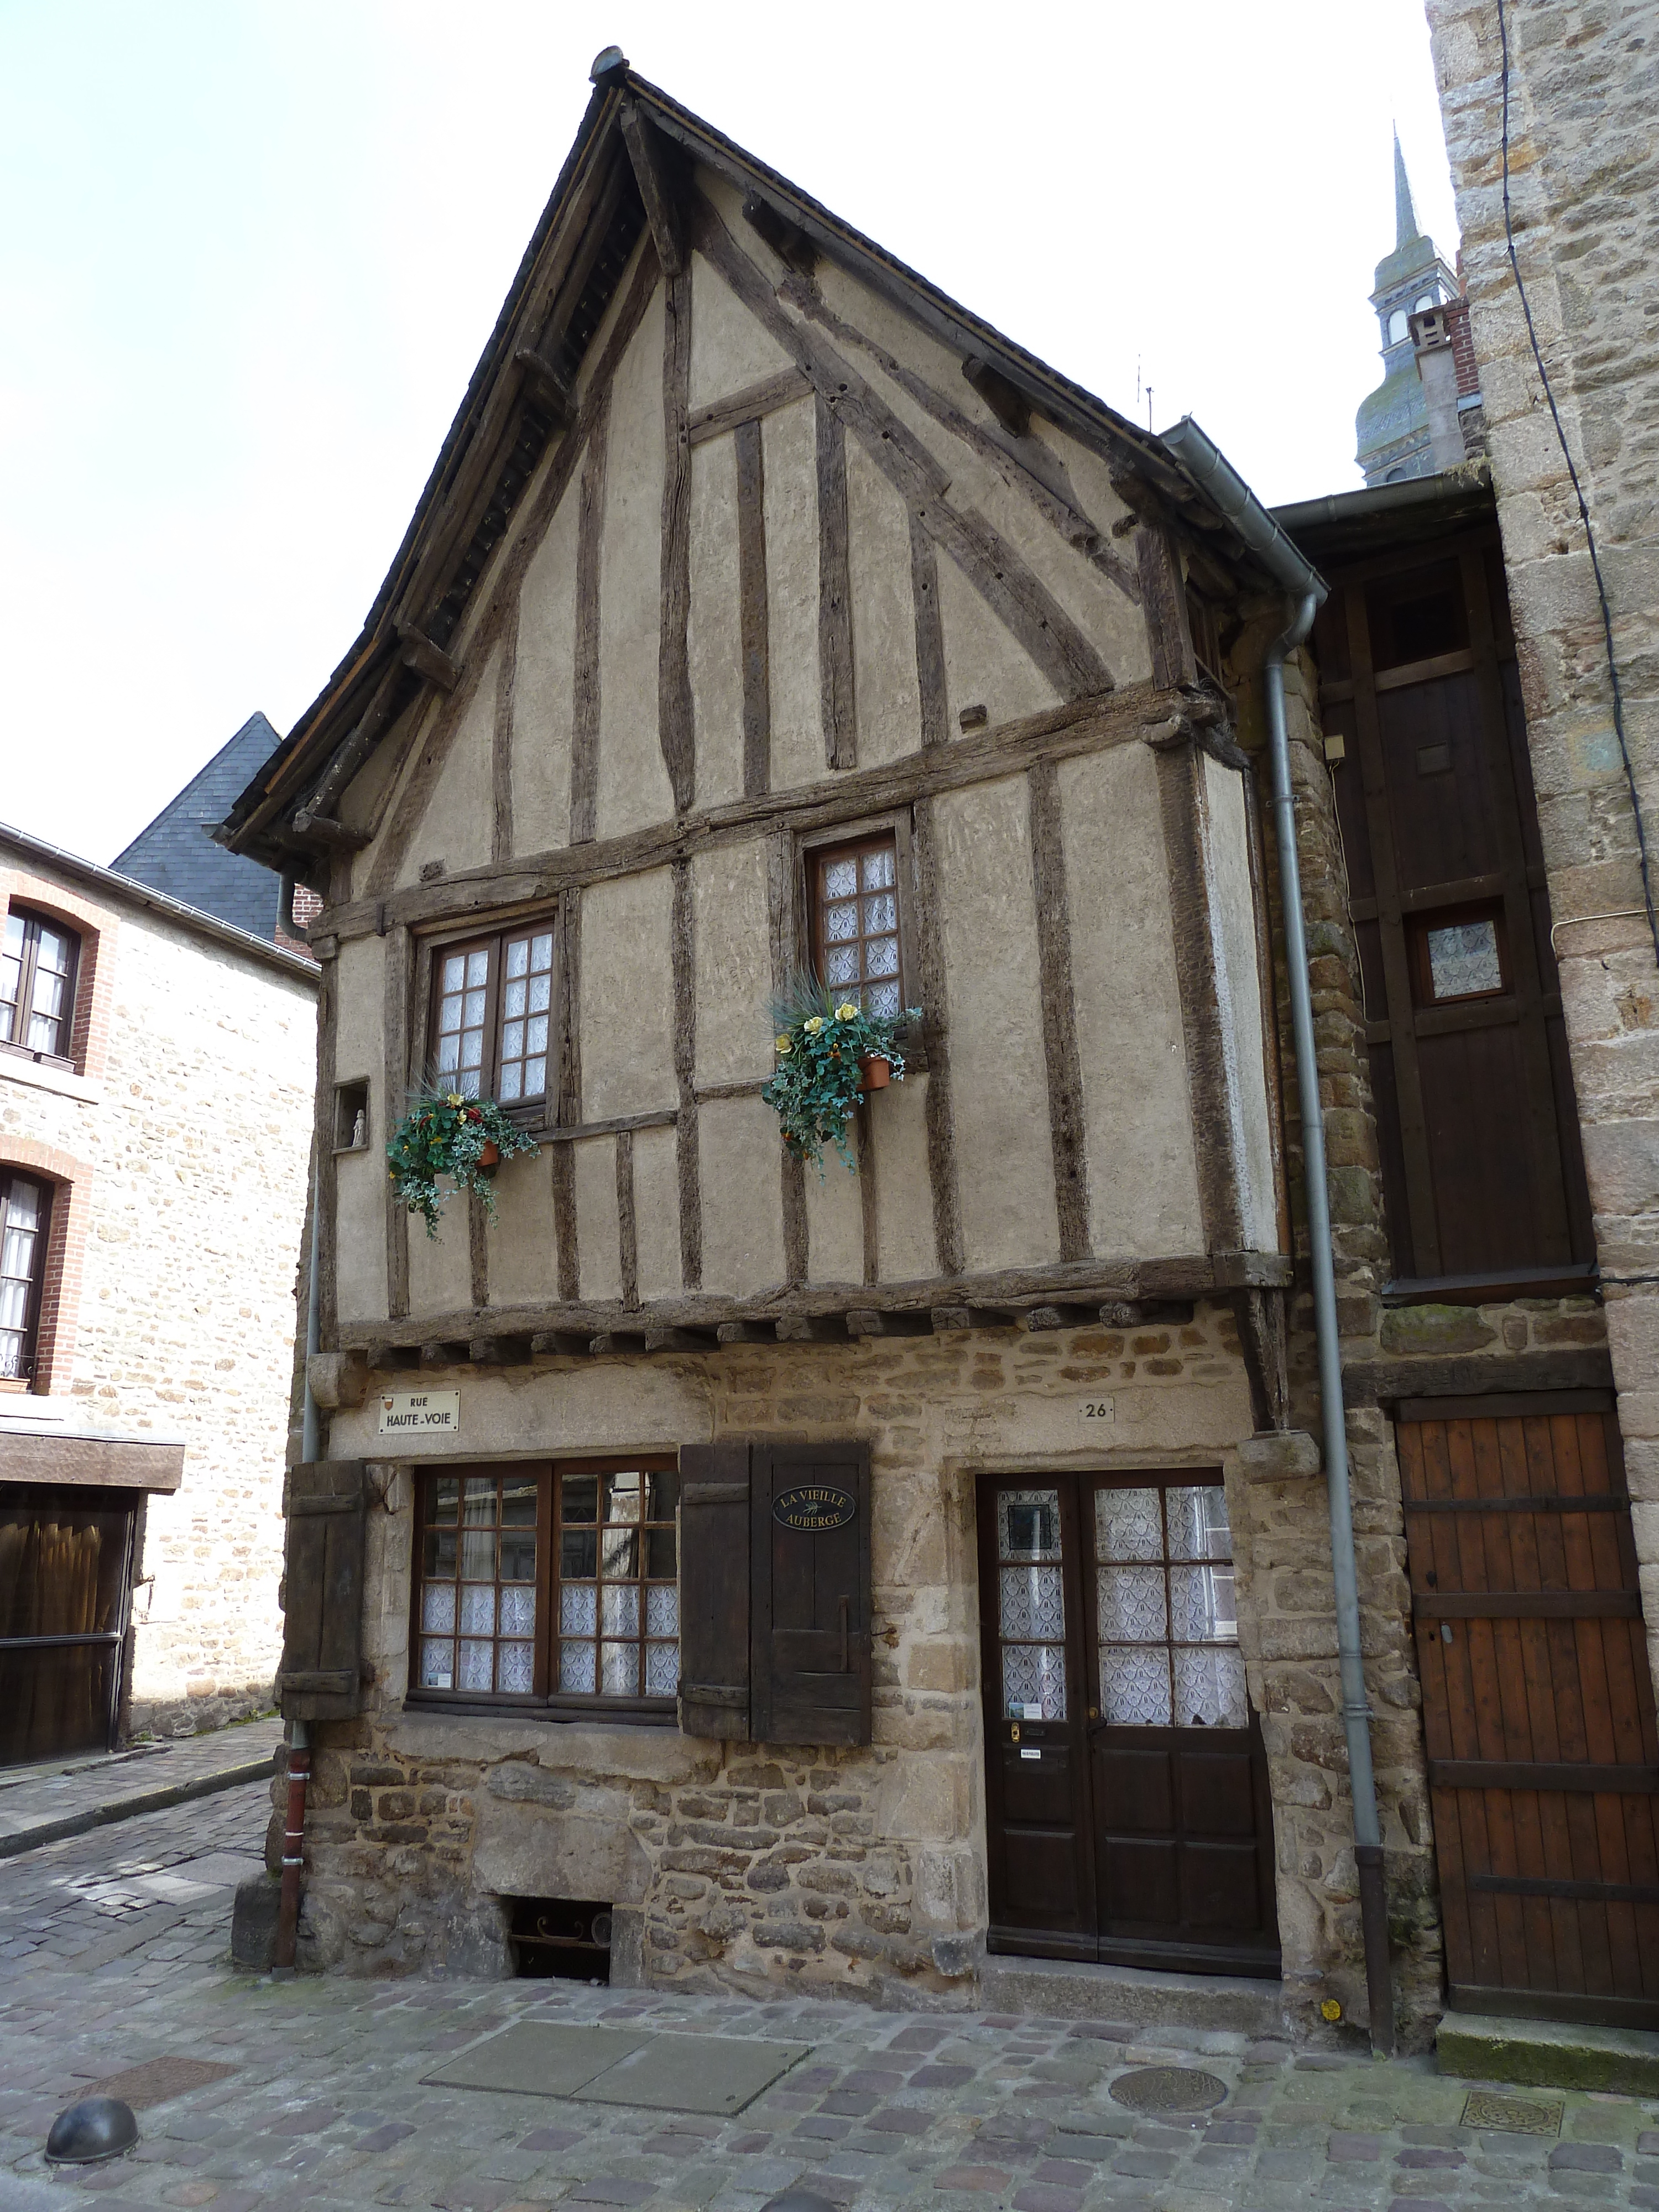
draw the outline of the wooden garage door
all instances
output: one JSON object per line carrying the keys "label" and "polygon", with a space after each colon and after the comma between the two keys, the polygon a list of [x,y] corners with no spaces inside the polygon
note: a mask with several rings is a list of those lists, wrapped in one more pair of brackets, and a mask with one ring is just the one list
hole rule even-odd
{"label": "wooden garage door", "polygon": [[1448,1963],[1449,2000],[1453,2008],[1650,2028],[1659,2022],[1659,1747],[1627,1493],[1610,1395],[1588,1393],[1561,1398],[1420,1401],[1401,1406],[1399,1437],[1412,1589]]}

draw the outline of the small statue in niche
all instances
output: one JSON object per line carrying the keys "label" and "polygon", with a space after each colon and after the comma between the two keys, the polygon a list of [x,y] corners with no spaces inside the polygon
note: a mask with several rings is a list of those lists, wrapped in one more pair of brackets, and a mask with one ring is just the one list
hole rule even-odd
{"label": "small statue in niche", "polygon": [[367,1132],[366,1109],[360,1108],[356,1113],[352,1127],[351,1144],[354,1148],[365,1148],[367,1145]]}

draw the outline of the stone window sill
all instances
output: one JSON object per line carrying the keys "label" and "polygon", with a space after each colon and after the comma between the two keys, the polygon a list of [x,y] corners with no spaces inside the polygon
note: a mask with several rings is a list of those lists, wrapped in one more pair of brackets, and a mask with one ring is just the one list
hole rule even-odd
{"label": "stone window sill", "polygon": [[94,1106],[103,1103],[104,1091],[102,1084],[88,1079],[60,1064],[47,1064],[8,1048],[0,1050],[0,1078],[26,1086],[40,1090]]}

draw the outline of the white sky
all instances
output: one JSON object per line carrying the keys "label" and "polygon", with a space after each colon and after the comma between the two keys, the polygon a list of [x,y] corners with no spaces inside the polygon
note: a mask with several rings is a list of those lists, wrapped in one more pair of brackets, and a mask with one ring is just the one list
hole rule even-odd
{"label": "white sky", "polygon": [[1151,381],[1158,428],[1191,410],[1268,503],[1355,487],[1353,412],[1381,374],[1367,292],[1394,236],[1389,124],[1397,118],[1423,222],[1450,259],[1456,239],[1421,0],[1062,0],[1025,12],[844,0],[833,9],[662,6],[657,0],[0,0],[0,604],[9,675],[0,708],[0,819],[107,861],[257,707],[284,732],[323,685],[377,591],[581,115],[593,54],[614,40],[650,78],[1042,357],[1143,422],[1136,374]]}

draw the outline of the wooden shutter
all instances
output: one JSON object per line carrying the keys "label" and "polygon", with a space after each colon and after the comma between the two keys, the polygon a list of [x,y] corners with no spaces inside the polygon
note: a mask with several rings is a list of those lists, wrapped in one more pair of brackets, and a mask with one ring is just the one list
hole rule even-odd
{"label": "wooden shutter", "polygon": [[[871,1741],[871,1589],[868,1448],[849,1443],[808,1446],[756,1444],[752,1449],[750,1578],[751,1727],[756,1740],[782,1744],[855,1745]],[[852,1511],[811,1512],[810,1495],[815,1490],[851,1498]],[[806,1510],[788,1498],[791,1492],[807,1492]]]}
{"label": "wooden shutter", "polygon": [[282,1710],[285,1717],[307,1720],[351,1717],[362,1709],[361,1638],[363,1594],[364,1494],[362,1462],[328,1461],[296,1465],[289,1474],[285,1569],[284,1644],[280,1685]]}
{"label": "wooden shutter", "polygon": [[682,1448],[679,1542],[680,1668],[678,1725],[688,1735],[744,1741],[750,1738],[750,1446],[743,1441]]}

